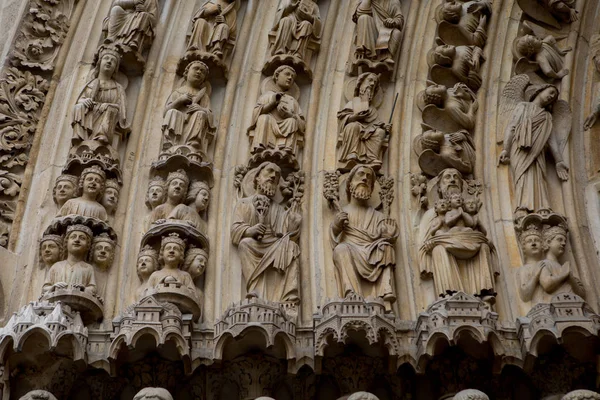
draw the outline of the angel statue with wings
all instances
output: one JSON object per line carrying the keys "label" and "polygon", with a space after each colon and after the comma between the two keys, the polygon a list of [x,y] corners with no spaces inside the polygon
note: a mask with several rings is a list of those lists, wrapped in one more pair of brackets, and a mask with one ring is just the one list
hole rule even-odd
{"label": "angel statue with wings", "polygon": [[546,173],[546,147],[550,150],[556,164],[557,175],[563,181],[568,180],[569,168],[563,159],[562,154],[570,133],[572,117],[570,108],[567,102],[558,99],[558,89],[551,84],[531,85],[527,75],[517,75],[511,79],[503,91],[500,120],[509,121],[504,131],[503,148],[499,158],[500,164],[511,164],[515,189],[516,206],[532,211],[550,207]]}

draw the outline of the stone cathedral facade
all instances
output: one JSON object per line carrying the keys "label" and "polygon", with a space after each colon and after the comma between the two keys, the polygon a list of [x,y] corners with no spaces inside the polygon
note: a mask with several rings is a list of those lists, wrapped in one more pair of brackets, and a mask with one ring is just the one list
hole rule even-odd
{"label": "stone cathedral facade", "polygon": [[89,400],[265,400],[566,400],[600,399],[600,51],[600,0],[5,0],[0,5],[0,399]]}

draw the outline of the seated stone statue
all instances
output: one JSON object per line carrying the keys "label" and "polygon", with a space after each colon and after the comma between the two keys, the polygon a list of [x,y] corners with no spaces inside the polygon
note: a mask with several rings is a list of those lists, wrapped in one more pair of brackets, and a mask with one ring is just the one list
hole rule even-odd
{"label": "seated stone statue", "polygon": [[53,189],[53,199],[55,203],[59,209],[63,206],[65,202],[77,196],[78,182],[78,177],[71,175],[67,174],[63,174],[58,177],[55,182],[55,185]]}
{"label": "seated stone statue", "polygon": [[365,297],[382,298],[386,303],[386,309],[391,310],[391,303],[397,301],[393,281],[393,270],[396,264],[394,245],[398,234],[398,227],[395,221],[367,204],[373,193],[376,177],[374,170],[370,167],[358,165],[354,167],[348,175],[346,193],[349,203],[345,209],[337,213],[330,229],[336,277],[340,296],[345,297],[350,291]]}
{"label": "seated stone statue", "polygon": [[216,128],[212,112],[210,108],[210,85],[205,81],[208,74],[208,68],[206,64],[200,61],[192,61],[186,68],[183,75],[185,83],[171,94],[167,101],[162,128],[163,133],[162,151],[174,150],[180,145],[186,146],[194,153],[198,153],[203,161],[208,160],[207,150],[214,137]]}
{"label": "seated stone statue", "polygon": [[295,86],[296,73],[293,68],[284,65],[277,68],[273,75],[271,83],[259,98],[253,112],[251,126],[247,129],[251,142],[251,153],[257,153],[268,147],[281,148],[288,148],[297,155],[297,148],[302,146],[305,129],[305,119],[297,99],[291,89]]}
{"label": "seated stone statue", "polygon": [[154,30],[158,16],[158,7],[157,0],[114,0],[110,13],[104,22],[108,41],[114,44],[118,44],[127,51],[139,52],[143,51],[146,46],[152,42],[155,34]]}
{"label": "seated stone statue", "polygon": [[167,217],[168,220],[180,220],[185,221],[200,231],[206,234],[207,228],[207,224],[205,220],[202,216],[204,214],[208,207],[210,199],[210,188],[206,182],[202,181],[192,182],[188,191],[185,204],[178,204]]}
{"label": "seated stone statue", "polygon": [[465,83],[468,87],[474,91],[478,90],[482,83],[480,72],[480,66],[483,61],[483,52],[481,48],[476,46],[463,46],[439,45],[432,51],[430,63],[431,69],[431,77],[434,82],[450,87],[459,82]]}
{"label": "seated stone statue", "polygon": [[90,261],[97,267],[102,270],[107,270],[112,264],[114,260],[116,243],[106,233],[102,233],[93,238],[90,254]]}
{"label": "seated stone statue", "polygon": [[69,200],[63,205],[59,211],[58,216],[77,215],[94,218],[104,221],[106,221],[108,217],[106,210],[99,202],[103,194],[105,186],[106,176],[105,172],[97,166],[92,166],[83,170],[79,182],[79,187],[82,193],[80,197],[74,198]]}
{"label": "seated stone statue", "polygon": [[225,52],[225,46],[228,41],[234,42],[236,38],[237,25],[237,11],[239,7],[239,0],[207,0],[196,13],[192,19],[193,29],[188,44],[187,51],[193,51],[197,50],[201,52],[210,53],[214,54],[217,58],[222,60]]}
{"label": "seated stone statue", "polygon": [[275,25],[272,30],[276,35],[271,51],[271,55],[279,55],[290,54],[298,57],[303,60],[308,42],[312,38],[314,41],[320,37],[321,29],[321,22],[318,4],[313,0],[283,0],[280,4],[277,13]]}
{"label": "seated stone statue", "polygon": [[72,125],[73,129],[72,145],[76,146],[85,140],[93,140],[106,145],[111,145],[116,129],[124,133],[129,131],[129,124],[127,120],[126,105],[126,97],[124,89],[115,79],[118,69],[121,55],[113,48],[104,46],[100,51],[94,79],[86,84],[80,95],[74,108]]}
{"label": "seated stone statue", "polygon": [[139,300],[145,296],[146,291],[148,288],[148,281],[150,276],[159,269],[158,254],[151,246],[147,245],[142,249],[141,249],[138,255],[136,269],[138,277],[142,283],[136,290],[136,299]]}
{"label": "seated stone statue", "polygon": [[92,233],[91,229],[83,225],[72,225],[67,228],[65,236],[65,245],[67,252],[67,259],[54,264],[50,269],[42,289],[42,295],[50,293],[58,289],[64,289],[70,287],[83,290],[92,295],[96,295],[96,284],[93,266],[85,262],[86,257],[92,242]]}
{"label": "seated stone statue", "polygon": [[162,204],[166,201],[167,186],[165,180],[159,176],[152,178],[149,184],[146,195],[145,204],[149,209],[153,210],[157,207]]}
{"label": "seated stone statue", "polygon": [[39,256],[40,260],[44,267],[49,268],[54,264],[62,259],[63,253],[63,244],[64,240],[61,236],[52,234],[48,234],[43,236],[41,240],[40,239]]}
{"label": "seated stone statue", "polygon": [[162,222],[168,218],[168,217],[177,205],[181,204],[186,197],[189,185],[189,179],[184,170],[181,169],[177,171],[169,173],[166,182],[167,191],[166,196],[167,197],[166,202],[157,206],[153,210],[151,218],[151,222]]}
{"label": "seated stone statue", "polygon": [[144,388],[134,396],[133,400],[173,400],[173,398],[169,392],[165,389],[161,388]]}
{"label": "seated stone statue", "polygon": [[299,280],[298,259],[300,251],[297,241],[300,233],[301,215],[291,209],[287,209],[273,199],[279,186],[281,171],[278,166],[270,162],[264,162],[257,169],[254,179],[254,188],[257,193],[237,201],[234,212],[234,220],[231,230],[232,243],[237,247],[242,267],[242,272],[245,279],[247,292],[267,301],[295,303],[299,302],[298,278]]}
{"label": "seated stone statue", "polygon": [[373,100],[377,92],[381,90],[378,74],[366,72],[360,75],[357,80],[353,98],[338,114],[338,141],[339,153],[338,158],[340,169],[350,170],[355,164],[369,164],[378,170],[381,166],[383,161],[383,154],[388,143],[391,125],[384,123],[379,117],[378,112],[373,104]]}
{"label": "seated stone statue", "polygon": [[148,288],[154,288],[160,284],[179,283],[183,286],[195,292],[195,287],[192,279],[189,273],[180,269],[184,261],[185,243],[175,232],[167,236],[163,237],[161,243],[161,248],[159,254],[159,262],[162,266],[162,268],[152,273],[149,278],[147,284]]}

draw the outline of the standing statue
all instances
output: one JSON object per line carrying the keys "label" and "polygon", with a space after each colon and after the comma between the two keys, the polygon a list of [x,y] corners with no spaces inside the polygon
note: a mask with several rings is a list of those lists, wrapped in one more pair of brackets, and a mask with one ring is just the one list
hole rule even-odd
{"label": "standing statue", "polygon": [[301,216],[295,207],[286,208],[274,200],[280,182],[281,170],[275,163],[264,162],[253,171],[253,187],[256,193],[238,200],[234,212],[234,220],[231,230],[232,242],[237,247],[242,266],[242,273],[246,280],[247,293],[268,301],[299,303],[299,280],[298,258],[301,252],[297,243],[300,232]]}
{"label": "standing statue", "polygon": [[210,187],[205,181],[198,181],[191,184],[187,193],[185,204],[180,204],[175,207],[167,217],[170,220],[180,220],[185,221],[203,233],[207,233],[207,225],[206,220],[201,216],[205,214],[208,207],[210,199]]}
{"label": "standing statue", "polygon": [[109,215],[114,215],[118,204],[119,196],[120,186],[116,180],[112,179],[107,179],[105,183],[105,187],[104,192],[102,198],[100,202],[104,207]]}
{"label": "standing statue", "polygon": [[158,4],[157,0],[114,0],[109,16],[105,19],[103,28],[106,33],[106,40],[111,43],[119,45],[126,52],[130,52],[137,53],[141,59],[141,52],[150,45],[154,38],[155,34],[155,27],[158,17]]}
{"label": "standing statue", "polygon": [[72,145],[77,146],[83,141],[89,140],[96,141],[104,145],[111,145],[116,131],[122,134],[126,133],[130,130],[126,109],[126,96],[123,86],[115,80],[121,57],[118,51],[111,47],[105,46],[100,51],[95,72],[95,78],[86,84],[80,95],[74,108],[72,125],[73,129]]}
{"label": "standing statue", "polygon": [[67,252],[67,256],[66,260],[55,263],[50,269],[42,289],[42,295],[55,291],[55,289],[64,289],[70,287],[82,290],[92,295],[96,295],[96,284],[93,266],[85,262],[86,257],[92,242],[92,233],[91,229],[83,225],[72,225],[67,228],[65,236],[65,245]]}
{"label": "standing statue", "polygon": [[166,201],[167,186],[165,180],[159,176],[152,178],[149,184],[146,196],[145,204],[149,209],[153,210],[157,207],[162,204]]}
{"label": "standing statue", "polygon": [[429,53],[429,60],[431,80],[438,84],[441,84],[450,87],[459,82],[465,83],[468,87],[474,91],[478,90],[482,83],[480,72],[480,68],[481,64],[484,60],[483,55],[483,50],[477,46],[464,46],[438,45]]}
{"label": "standing statue", "polygon": [[177,171],[169,173],[166,182],[167,193],[166,194],[166,202],[155,207],[152,213],[151,222],[166,220],[177,205],[181,204],[186,197],[189,185],[189,178],[184,170],[181,169]]}
{"label": "standing statue", "polygon": [[182,154],[194,153],[199,155],[200,159],[204,161],[208,159],[207,150],[214,137],[216,129],[212,112],[210,108],[210,100],[211,88],[210,84],[206,79],[208,75],[208,68],[206,64],[200,61],[194,61],[186,66],[183,76],[186,82],[171,94],[167,101],[162,128],[163,132],[162,151],[175,152],[181,147],[186,147],[188,150]]}
{"label": "standing statue", "polygon": [[237,11],[240,6],[240,0],[207,0],[196,13],[192,19],[193,29],[188,44],[187,51],[198,51],[205,53],[213,54],[216,58],[222,61],[225,55],[226,45],[228,41],[234,43],[236,39],[237,23]]}
{"label": "standing statue", "polygon": [[491,2],[484,0],[472,0],[470,1],[446,1],[441,4],[437,11],[438,29],[438,36],[446,43],[456,45],[473,45],[483,48],[487,40],[487,27],[488,19],[492,12],[492,7]]}
{"label": "standing statue", "polygon": [[504,146],[499,158],[502,164],[511,164],[516,206],[532,211],[550,207],[546,174],[546,149],[549,148],[556,164],[556,171],[559,178],[564,181],[568,180],[569,169],[562,156],[571,128],[571,112],[568,104],[562,100],[558,100],[558,89],[552,85],[530,85],[528,75],[516,75],[506,86],[503,92],[500,116],[501,120],[509,121],[504,131]]}
{"label": "standing statue", "polygon": [[349,204],[343,209],[339,209],[330,228],[330,235],[333,247],[333,258],[340,297],[346,297],[351,291],[365,297],[382,298],[386,304],[386,309],[391,310],[391,304],[397,301],[393,281],[393,273],[396,263],[394,244],[398,235],[398,227],[396,221],[368,204],[373,193],[376,177],[375,171],[371,167],[358,165],[350,171],[347,179],[346,194]]}
{"label": "standing statue", "polygon": [[103,205],[99,203],[104,191],[106,179],[106,174],[102,169],[94,165],[83,170],[79,180],[79,188],[82,193],[80,197],[73,198],[67,201],[61,208],[57,216],[77,215],[94,218],[105,221],[109,218]]}
{"label": "standing statue", "polygon": [[460,82],[449,88],[443,85],[433,84],[428,86],[419,96],[419,106],[422,110],[423,121],[427,126],[447,133],[451,133],[464,129],[471,131],[475,128],[478,106],[478,102],[474,93],[466,84]]}
{"label": "standing statue", "polygon": [[321,22],[318,4],[313,0],[282,0],[277,11],[276,22],[272,30],[275,35],[275,40],[270,51],[273,56],[290,54],[305,62],[305,56],[306,50],[309,40],[319,40],[321,32]]}
{"label": "standing statue", "polygon": [[379,74],[365,72],[357,78],[353,99],[338,113],[338,141],[339,153],[338,157],[339,167],[344,170],[350,170],[357,164],[368,164],[376,169],[380,168],[383,162],[383,155],[388,143],[391,125],[383,122],[379,117],[377,109],[373,104],[374,97],[381,91]]}
{"label": "standing statue", "polygon": [[401,44],[402,32],[404,25],[404,17],[401,11],[401,5],[399,0],[360,0],[352,17],[353,22],[357,23],[354,36],[354,53],[355,63],[360,62],[362,60],[368,60],[377,63],[383,63],[389,66],[393,66]]}
{"label": "standing statue", "polygon": [[40,260],[44,267],[49,268],[54,264],[62,259],[63,253],[63,244],[64,240],[61,236],[52,234],[45,234],[40,241],[39,254]]}
{"label": "standing statue", "polygon": [[97,267],[102,270],[107,270],[112,264],[114,260],[116,243],[106,233],[101,233],[93,239],[89,256],[91,262]]}
{"label": "standing statue", "polygon": [[59,176],[56,180],[55,185],[53,189],[53,199],[55,203],[59,209],[63,206],[65,202],[77,196],[78,182],[78,177],[68,174],[64,174]]}
{"label": "standing statue", "polygon": [[147,288],[153,288],[161,284],[166,284],[178,282],[188,289],[195,292],[195,287],[192,279],[189,273],[180,269],[183,265],[185,250],[185,243],[176,232],[163,237],[161,241],[161,246],[159,254],[159,262],[162,266],[162,268],[152,273],[148,279]]}
{"label": "standing statue", "polygon": [[[492,251],[493,247],[471,213],[463,209],[462,199],[464,182],[459,171],[452,168],[444,169],[438,176],[436,184],[438,193],[438,198],[446,200],[445,209],[429,210],[424,216],[419,227],[421,244],[418,252],[422,277],[433,276],[436,294],[441,296],[459,291],[478,296],[487,302],[493,303],[495,298],[494,283],[494,276],[497,270],[496,259]],[[436,202],[436,208],[440,207]]]}
{"label": "standing statue", "polygon": [[145,295],[146,291],[148,288],[148,280],[153,273],[159,269],[158,253],[149,244],[143,247],[138,254],[137,260],[136,271],[141,284],[136,290],[136,299],[141,300]]}
{"label": "standing statue", "polygon": [[299,87],[293,82],[297,75],[293,68],[284,65],[277,68],[271,78],[267,78],[263,83],[262,94],[254,108],[251,125],[248,129],[248,133],[251,143],[251,154],[257,153],[267,148],[287,148],[297,155],[297,148],[302,146],[306,123],[298,101]]}
{"label": "standing statue", "polygon": [[165,389],[159,388],[144,388],[134,396],[133,400],[173,400],[173,398],[169,392]]}
{"label": "standing statue", "polygon": [[515,74],[521,74],[531,72],[538,72],[549,81],[558,80],[569,74],[569,70],[565,68],[565,55],[573,49],[569,47],[563,51],[558,47],[557,40],[553,35],[544,35],[541,31],[538,36],[533,27],[524,22],[524,26],[525,34],[515,40],[513,47],[513,55],[516,60],[515,69]]}

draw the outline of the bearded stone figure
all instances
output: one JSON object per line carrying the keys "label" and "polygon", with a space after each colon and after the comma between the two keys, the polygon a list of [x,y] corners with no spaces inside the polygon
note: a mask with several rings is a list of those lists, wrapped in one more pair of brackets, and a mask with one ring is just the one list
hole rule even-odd
{"label": "bearded stone figure", "polygon": [[398,227],[396,221],[367,204],[373,193],[376,177],[375,171],[371,167],[357,165],[350,172],[347,179],[346,194],[349,203],[345,209],[339,211],[336,215],[330,229],[330,235],[333,248],[333,258],[340,297],[345,297],[348,293],[353,292],[365,297],[382,298],[386,304],[386,309],[391,310],[391,304],[397,301],[393,281],[393,270],[396,264],[394,245],[398,235]]}
{"label": "bearded stone figure", "polygon": [[207,0],[196,13],[192,20],[193,28],[192,33],[189,39],[187,51],[198,51],[212,54],[222,61],[225,53],[225,46],[228,41],[235,42],[237,29],[237,11],[240,6],[240,0]]}
{"label": "bearded stone figure", "polygon": [[171,220],[180,220],[185,221],[200,231],[206,234],[207,228],[206,220],[201,216],[205,214],[210,201],[210,187],[206,182],[202,181],[192,182],[189,188],[186,198],[185,204],[180,204],[176,206],[166,219]]}
{"label": "bearded stone figure", "polygon": [[248,129],[248,133],[251,143],[251,154],[258,153],[267,148],[288,148],[296,155],[298,147],[302,147],[306,123],[305,119],[297,99],[299,90],[295,83],[296,73],[293,68],[284,65],[277,68],[274,73],[272,79],[265,80],[262,94],[259,98],[253,112],[251,125]]}
{"label": "bearded stone figure", "polygon": [[52,234],[48,234],[43,236],[41,240],[40,239],[39,256],[40,260],[44,267],[49,268],[54,264],[62,259],[63,253],[63,246],[64,240],[61,236]]}
{"label": "bearded stone figure", "polygon": [[67,228],[65,236],[65,245],[67,252],[67,256],[66,260],[56,262],[50,269],[42,289],[42,295],[50,293],[58,289],[65,289],[69,287],[82,290],[92,295],[96,295],[96,281],[93,266],[89,264],[85,261],[92,242],[92,233],[91,229],[83,225],[72,225]]}
{"label": "bearded stone figure", "polygon": [[509,121],[504,131],[504,146],[499,158],[500,163],[511,165],[516,207],[534,211],[551,207],[548,191],[546,173],[546,150],[549,149],[556,164],[556,171],[560,180],[566,181],[569,177],[569,169],[562,156],[571,128],[571,112],[567,103],[558,99],[558,89],[552,85],[529,85],[528,75],[516,75],[504,90],[501,116]]}
{"label": "bearded stone figure", "polygon": [[210,97],[211,89],[210,85],[206,80],[208,73],[208,68],[206,64],[200,61],[192,61],[186,68],[183,75],[185,83],[171,94],[167,102],[162,128],[163,132],[163,138],[162,151],[175,152],[180,146],[184,146],[199,156],[200,160],[204,161],[208,159],[207,151],[208,147],[213,140],[216,129],[213,114],[210,108]]}
{"label": "bearded stone figure", "polygon": [[184,170],[181,169],[177,171],[169,173],[169,174],[166,180],[166,202],[155,207],[152,213],[151,222],[154,223],[164,222],[178,205],[182,203],[186,197],[189,185],[189,178]]}
{"label": "bearded stone figure", "polygon": [[55,203],[59,209],[63,206],[65,202],[77,196],[78,182],[79,178],[73,175],[67,174],[63,174],[58,177],[55,182],[55,185],[53,189],[53,199]]}
{"label": "bearded stone figure", "polygon": [[133,400],[173,400],[173,398],[169,392],[165,389],[161,388],[144,388],[134,396]]}
{"label": "bearded stone figure", "polygon": [[438,176],[436,184],[439,198],[447,200],[444,218],[441,218],[440,211],[430,210],[425,214],[421,222],[420,228],[421,245],[419,249],[419,259],[422,277],[433,276],[436,294],[440,296],[460,291],[481,297],[486,302],[493,303],[495,298],[494,279],[497,269],[495,254],[492,253],[492,246],[479,224],[475,224],[471,214],[474,211],[463,209],[462,199],[464,182],[459,171],[452,168],[444,169]]}
{"label": "bearded stone figure", "polygon": [[81,192],[81,196],[68,200],[61,208],[57,216],[78,215],[86,217],[95,218],[104,221],[108,219],[107,211],[99,201],[102,197],[105,188],[106,176],[105,172],[97,166],[93,166],[88,168],[84,169],[79,180],[79,187]]}
{"label": "bearded stone figure", "polygon": [[365,59],[378,62],[382,62],[389,65],[393,65],[400,48],[402,35],[402,31],[404,26],[404,17],[401,11],[401,6],[399,0],[360,0],[352,17],[353,22],[357,23],[354,36],[354,56],[356,61]]}
{"label": "bearded stone figure", "polygon": [[275,25],[272,30],[275,34],[275,39],[270,53],[274,56],[288,54],[293,55],[304,61],[305,54],[308,42],[311,38],[315,40],[319,39],[321,31],[321,22],[318,4],[313,0],[282,0],[278,8]]}
{"label": "bearded stone figure", "polygon": [[42,390],[34,390],[21,397],[20,400],[57,400],[57,399],[52,393]]}
{"label": "bearded stone figure", "polygon": [[246,280],[246,288],[249,295],[253,295],[265,300],[276,302],[299,303],[298,281],[299,277],[298,260],[300,252],[297,242],[300,233],[301,215],[292,208],[288,209],[274,200],[281,179],[281,170],[275,163],[264,162],[256,169],[253,181],[255,193],[238,201],[234,211],[234,220],[231,230],[232,242],[237,247],[242,266],[243,275]]}
{"label": "bearded stone figure", "polygon": [[110,13],[104,22],[105,23],[106,39],[112,43],[122,46],[125,50],[140,53],[151,43],[155,35],[154,31],[158,15],[158,5],[157,0],[114,0]]}
{"label": "bearded stone figure", "polygon": [[487,40],[487,27],[488,19],[492,11],[492,7],[490,1],[480,0],[475,0],[471,1],[448,1],[443,3],[439,8],[437,12],[438,26],[438,36],[446,43],[456,45],[474,45],[483,48]]}
{"label": "bearded stone figure", "polygon": [[429,64],[431,68],[430,73],[432,81],[436,83],[451,87],[460,82],[465,83],[468,87],[474,91],[478,90],[482,83],[480,72],[480,67],[483,60],[483,50],[477,46],[465,46],[439,45],[429,53]]}
{"label": "bearded stone figure", "polygon": [[383,122],[379,117],[377,109],[373,104],[374,97],[381,91],[379,74],[367,73],[360,74],[357,80],[353,98],[338,114],[338,142],[339,152],[338,157],[339,167],[343,170],[350,170],[357,164],[368,164],[377,169],[381,167],[383,160],[383,154],[387,146],[391,129],[391,125]]}
{"label": "bearded stone figure", "polygon": [[74,108],[72,125],[73,129],[72,145],[77,146],[82,142],[88,140],[96,141],[104,145],[111,145],[116,131],[123,133],[128,132],[130,128],[127,119],[125,90],[122,85],[115,80],[118,70],[121,57],[118,51],[114,48],[105,46],[100,51],[94,79],[86,84],[80,95]]}

